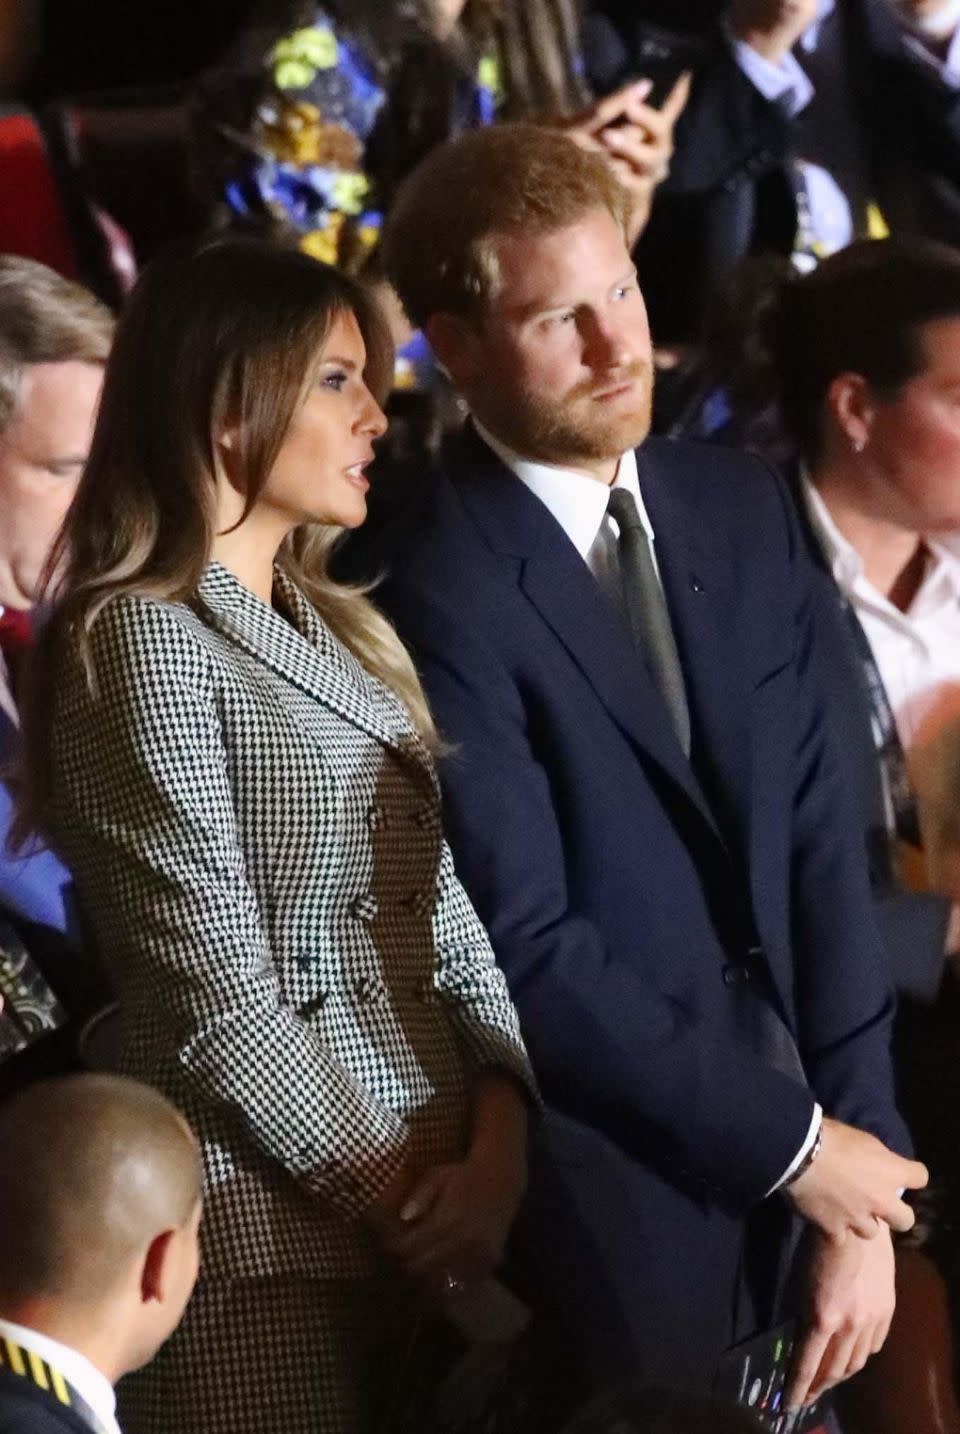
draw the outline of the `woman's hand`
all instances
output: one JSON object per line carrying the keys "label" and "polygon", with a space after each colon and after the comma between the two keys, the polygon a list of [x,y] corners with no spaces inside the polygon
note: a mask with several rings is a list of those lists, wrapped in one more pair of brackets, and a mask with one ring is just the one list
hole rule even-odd
{"label": "woman's hand", "polygon": [[605,155],[617,177],[633,199],[633,211],[629,237],[631,244],[637,241],[647,223],[657,187],[668,176],[674,147],[674,129],[689,97],[690,75],[685,73],[677,82],[661,109],[653,108],[645,102],[653,85],[647,79],[631,83],[563,123],[566,133],[581,147]]}
{"label": "woman's hand", "polygon": [[491,1275],[502,1260],[506,1240],[526,1188],[526,1146],[527,1102],[518,1085],[506,1077],[491,1074],[480,1081],[475,1101],[473,1138],[466,1160],[431,1167],[412,1182],[395,1214],[376,1224],[384,1246],[414,1276],[440,1289],[449,1278],[468,1284]]}

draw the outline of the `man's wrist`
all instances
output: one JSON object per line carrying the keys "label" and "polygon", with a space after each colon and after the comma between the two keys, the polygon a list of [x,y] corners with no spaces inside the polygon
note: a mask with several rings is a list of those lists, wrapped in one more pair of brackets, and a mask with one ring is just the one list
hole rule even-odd
{"label": "man's wrist", "polygon": [[822,1112],[809,1148],[803,1154],[799,1164],[785,1178],[780,1188],[785,1190],[791,1187],[809,1171],[819,1157],[822,1149],[824,1129]]}

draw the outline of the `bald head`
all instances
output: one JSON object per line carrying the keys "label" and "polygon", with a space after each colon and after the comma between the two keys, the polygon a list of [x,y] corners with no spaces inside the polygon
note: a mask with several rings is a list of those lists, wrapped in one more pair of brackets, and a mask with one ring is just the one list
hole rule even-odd
{"label": "bald head", "polygon": [[0,1299],[6,1304],[47,1297],[87,1304],[105,1298],[162,1232],[183,1229],[195,1214],[201,1194],[202,1172],[198,1146],[185,1120],[159,1093],[134,1081],[106,1075],[83,1075],[41,1082],[0,1105],[0,1287]]}

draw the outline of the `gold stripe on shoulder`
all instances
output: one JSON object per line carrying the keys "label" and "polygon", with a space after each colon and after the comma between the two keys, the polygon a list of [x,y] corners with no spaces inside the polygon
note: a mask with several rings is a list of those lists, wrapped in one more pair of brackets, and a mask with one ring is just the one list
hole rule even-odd
{"label": "gold stripe on shoulder", "polygon": [[59,1371],[50,1365],[50,1374],[53,1391],[60,1402],[69,1407],[71,1406],[71,1397],[66,1383]]}
{"label": "gold stripe on shoulder", "polygon": [[41,1358],[34,1351],[27,1351],[27,1355],[33,1380],[40,1389],[49,1390],[49,1383],[46,1366]]}
{"label": "gold stripe on shoulder", "polygon": [[3,1342],[6,1349],[9,1363],[12,1370],[15,1374],[22,1376],[26,1375],[27,1371],[24,1359],[24,1352],[21,1347],[5,1336]]}

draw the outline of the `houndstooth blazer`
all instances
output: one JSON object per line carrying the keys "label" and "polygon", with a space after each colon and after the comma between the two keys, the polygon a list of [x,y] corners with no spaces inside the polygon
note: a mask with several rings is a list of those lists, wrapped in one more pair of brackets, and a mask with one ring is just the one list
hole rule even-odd
{"label": "houndstooth blazer", "polygon": [[192,605],[120,597],[105,608],[93,626],[94,691],[77,665],[62,674],[54,725],[55,800],[51,836],[66,859],[121,996],[121,1069],[157,1086],[178,1104],[200,1135],[207,1174],[203,1270],[211,1279],[287,1273],[349,1278],[372,1268],[376,1252],[358,1217],[408,1159],[414,1166],[461,1157],[468,1135],[471,1078],[480,1067],[502,1067],[534,1089],[516,1017],[487,937],[458,881],[442,834],[439,792],[432,762],[398,699],[343,648],[300,592],[278,571],[277,591],[292,621],[254,596],[216,563],[207,568]]}

